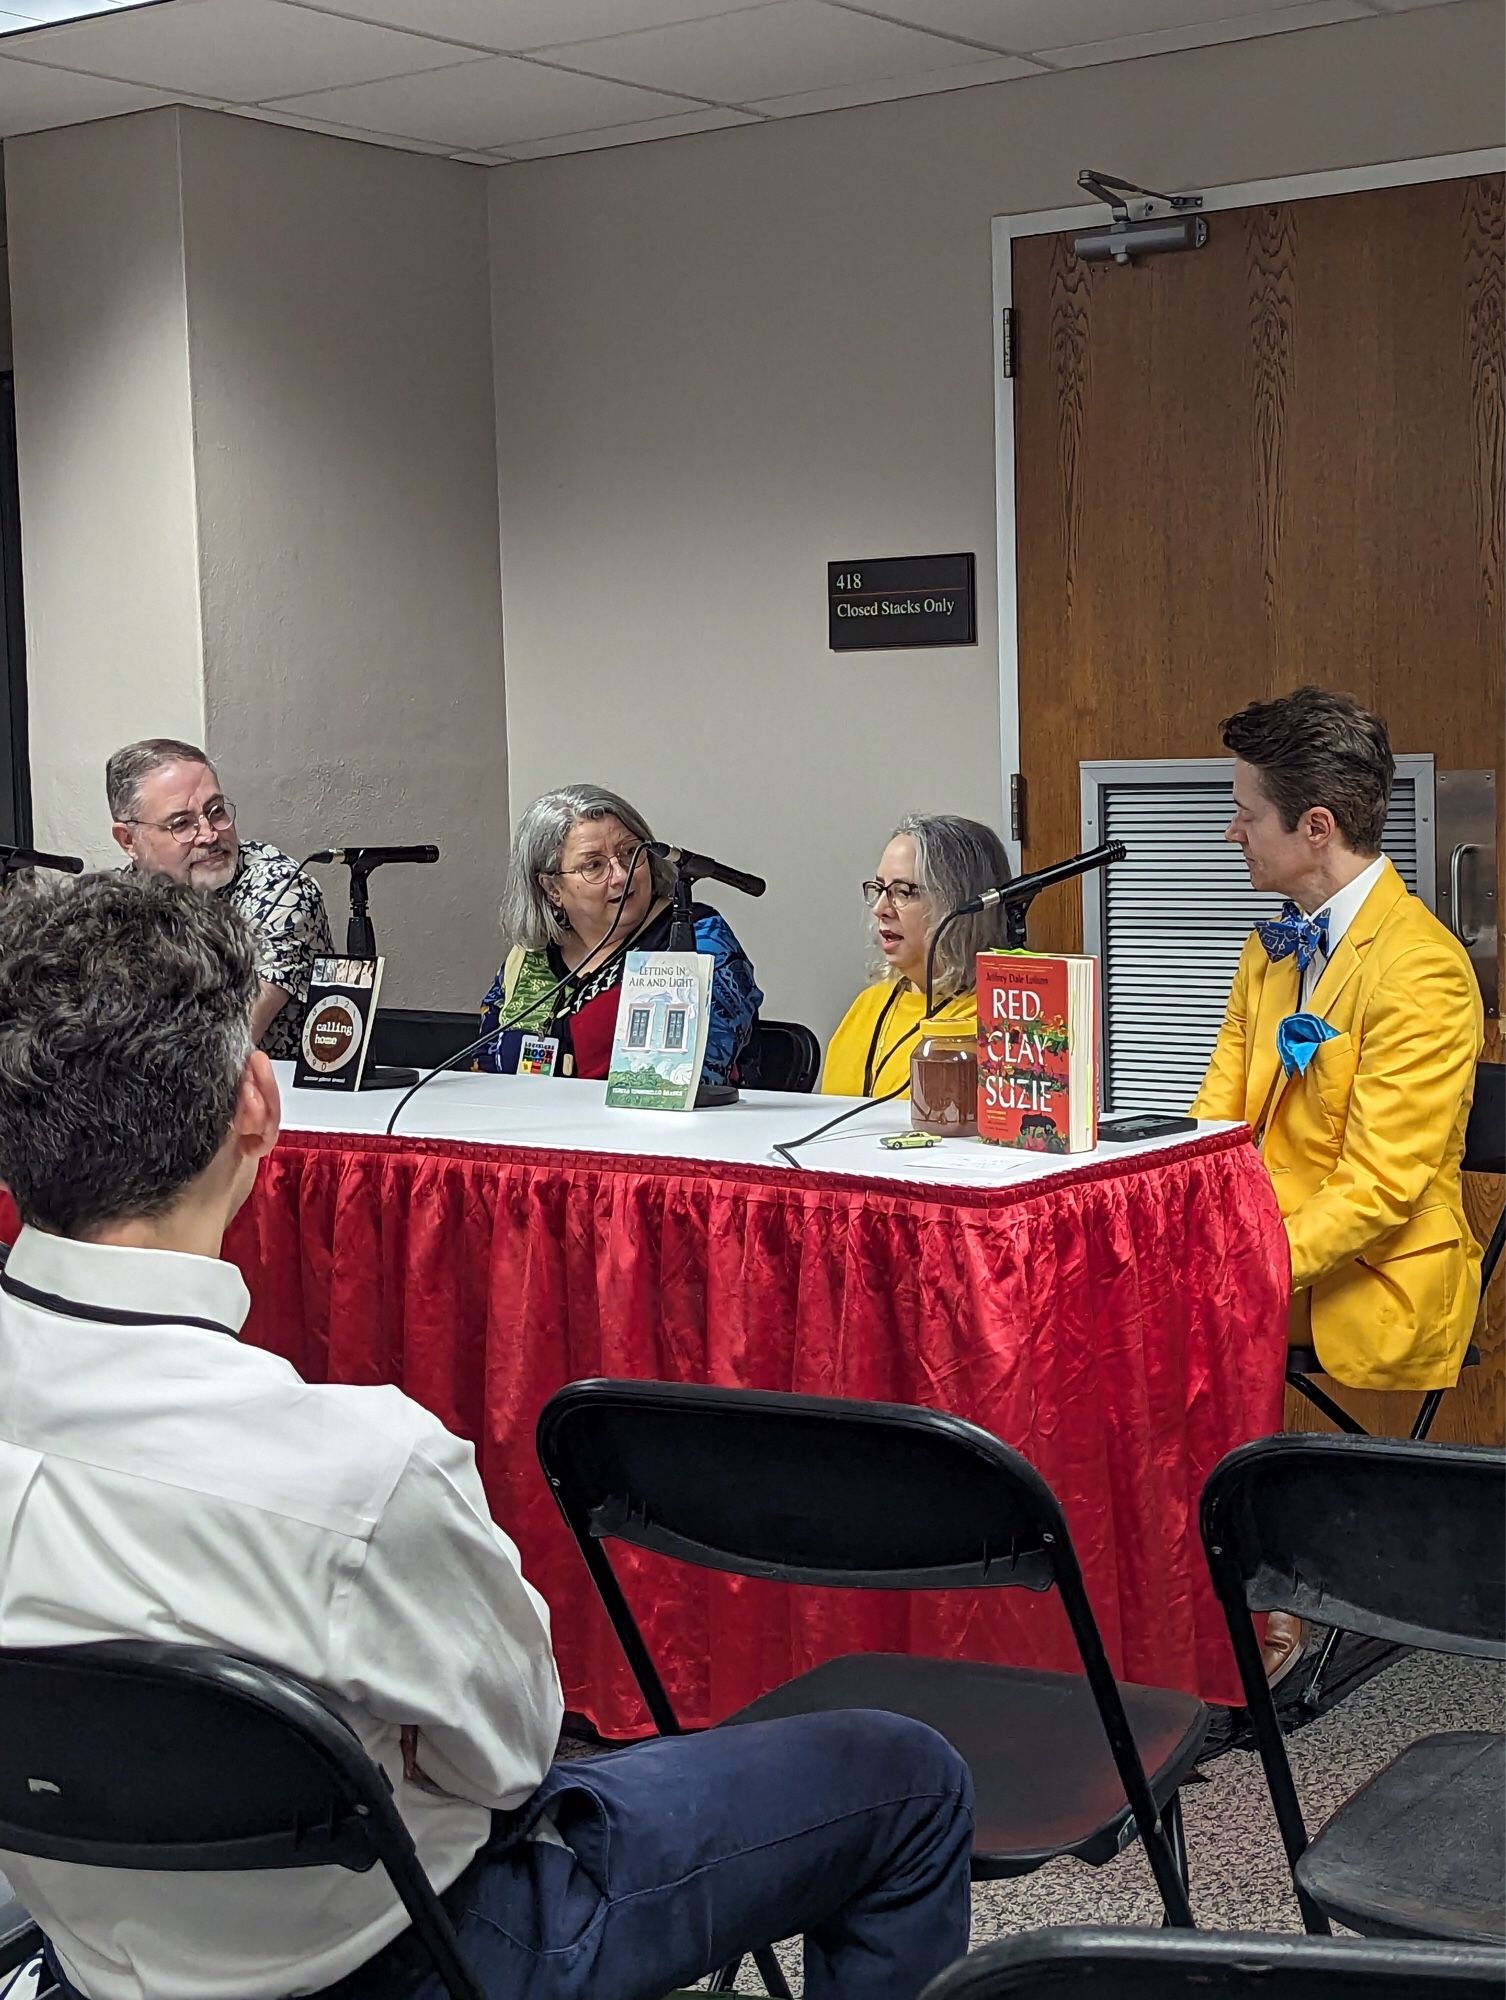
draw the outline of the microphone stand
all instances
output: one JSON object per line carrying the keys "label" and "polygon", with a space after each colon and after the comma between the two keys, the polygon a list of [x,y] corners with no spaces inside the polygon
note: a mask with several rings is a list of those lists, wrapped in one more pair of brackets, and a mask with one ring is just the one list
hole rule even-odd
{"label": "microphone stand", "polygon": [[[667,948],[669,952],[695,953],[696,949],[693,909],[693,878],[682,862],[677,864],[671,911],[671,924]],[[702,1080],[698,1085],[694,1108],[715,1108],[739,1102],[739,1087],[731,1083],[713,1084]]]}
{"label": "microphone stand", "polygon": [[[369,908],[369,875],[373,865],[353,861],[345,864],[349,869],[349,908],[344,955],[351,958],[373,959],[377,956],[376,939]],[[359,1087],[361,1091],[411,1087],[419,1082],[420,1071],[409,1066],[368,1064],[363,1071]]]}

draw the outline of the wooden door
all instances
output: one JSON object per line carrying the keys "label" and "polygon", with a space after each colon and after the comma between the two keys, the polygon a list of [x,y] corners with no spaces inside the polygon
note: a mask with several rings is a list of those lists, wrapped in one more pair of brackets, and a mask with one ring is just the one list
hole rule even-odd
{"label": "wooden door", "polygon": [[[1079,762],[1084,759],[1221,755],[1219,719],[1248,702],[1311,681],[1349,692],[1387,717],[1395,750],[1432,752],[1440,769],[1496,766],[1498,802],[1506,784],[1506,675],[1503,671],[1503,182],[1490,175],[1211,214],[1206,247],[1128,268],[1080,262],[1068,234],[1014,241],[1018,619],[1025,866],[1042,865],[1080,846]],[[1484,1361],[1445,1402],[1434,1435],[1500,1443],[1506,1435],[1502,1273],[1489,1305]],[[1032,910],[1032,943],[1059,950],[1080,945],[1080,898],[1074,885],[1044,895]],[[1415,1398],[1344,1395],[1373,1429],[1406,1430]],[[1468,1200],[1482,1237],[1502,1191],[1473,1181]],[[1486,1054],[1502,1058],[1500,1021],[1490,1021]]]}

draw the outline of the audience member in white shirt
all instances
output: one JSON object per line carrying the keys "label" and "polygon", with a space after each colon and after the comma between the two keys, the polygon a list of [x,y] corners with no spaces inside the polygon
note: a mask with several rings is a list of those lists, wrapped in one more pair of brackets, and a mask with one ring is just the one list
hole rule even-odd
{"label": "audience member in white shirt", "polygon": [[[506,1998],[657,1996],[756,1946],[803,1932],[808,1996],[911,1996],[967,1945],[971,1794],[966,1766],[924,1726],[880,1713],[831,1714],[653,1742],[597,1758],[553,1764],[562,1711],[546,1606],[522,1576],[515,1546],[491,1520],[471,1448],[395,1388],[305,1384],[284,1360],[238,1342],[249,1296],[220,1244],[280,1129],[277,1082],[250,1029],[259,986],[252,934],[224,904],[162,881],[102,875],[47,893],[12,889],[0,902],[0,1171],[25,1224],[0,1281],[0,1643],[28,1647],[132,1636],[215,1646],[282,1666],[319,1685],[381,1765],[484,1991]],[[93,2000],[269,2000],[338,1988],[339,2000],[438,2000],[386,1875],[319,1868],[278,1875],[115,1873],[0,1853],[0,1865],[47,1935],[67,1993]]]}

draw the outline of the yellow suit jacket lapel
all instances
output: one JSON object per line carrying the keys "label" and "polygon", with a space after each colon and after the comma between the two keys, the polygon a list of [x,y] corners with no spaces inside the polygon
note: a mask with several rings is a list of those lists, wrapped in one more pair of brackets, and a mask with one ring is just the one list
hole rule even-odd
{"label": "yellow suit jacket lapel", "polygon": [[1409,893],[1394,867],[1388,861],[1379,878],[1337,945],[1320,978],[1310,1003],[1311,1009],[1335,1026],[1335,1005],[1360,968],[1362,957],[1395,905]]}
{"label": "yellow suit jacket lapel", "polygon": [[1283,1079],[1276,1038],[1279,1022],[1296,1009],[1300,992],[1300,979],[1294,954],[1279,961],[1267,961],[1252,1021],[1247,1096],[1247,1122],[1258,1135],[1267,1123]]}

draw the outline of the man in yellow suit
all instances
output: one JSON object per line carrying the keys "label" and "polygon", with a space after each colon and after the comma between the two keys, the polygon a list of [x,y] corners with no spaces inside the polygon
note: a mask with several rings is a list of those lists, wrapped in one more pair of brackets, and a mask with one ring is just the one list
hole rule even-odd
{"label": "man in yellow suit", "polygon": [[[1480,1254],[1462,1207],[1461,1156],[1484,1025],[1479,987],[1463,947],[1406,887],[1380,846],[1395,767],[1385,724],[1349,698],[1309,687],[1251,706],[1223,723],[1223,743],[1235,754],[1234,815],[1226,834],[1244,853],[1253,889],[1285,897],[1281,919],[1258,925],[1243,951],[1209,1069],[1192,1110],[1201,1119],[1244,1119],[1254,1130],[1285,1221],[1292,1261],[1291,1343],[1314,1346],[1325,1374],[1353,1388],[1426,1390],[1454,1384],[1478,1310]],[[1292,1665],[1299,1640],[1283,1648],[1268,1634],[1268,1667]]]}

